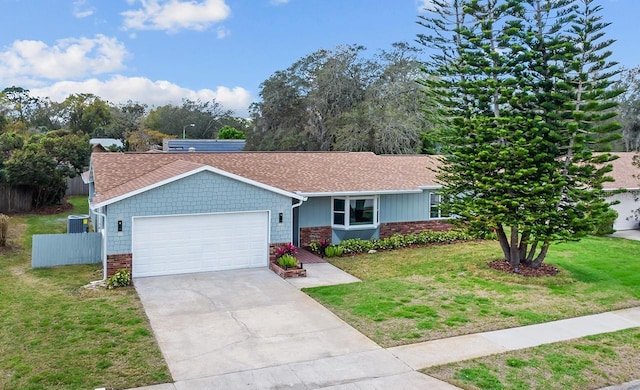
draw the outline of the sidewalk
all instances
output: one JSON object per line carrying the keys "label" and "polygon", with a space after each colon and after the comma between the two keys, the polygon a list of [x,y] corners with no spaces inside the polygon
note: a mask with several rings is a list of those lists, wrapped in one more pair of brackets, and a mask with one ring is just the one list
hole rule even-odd
{"label": "sidewalk", "polygon": [[533,325],[460,336],[389,348],[388,350],[415,370],[509,351],[516,350],[603,333],[611,332],[629,328],[640,327],[640,307],[627,309]]}
{"label": "sidewalk", "polygon": [[[389,348],[385,349],[401,362],[414,370],[520,349],[603,333],[611,332],[640,326],[640,307],[633,308],[527,326],[473,334]],[[363,381],[347,382],[334,386],[317,388],[346,390],[368,388],[376,389],[393,388],[424,388],[423,380],[432,378],[420,375],[413,371],[396,377],[380,378]],[[181,383],[156,385],[137,389],[139,390],[183,390],[202,387],[193,383],[183,382]],[[626,383],[607,387],[600,390],[640,390],[640,379]],[[257,389],[266,389],[272,387],[260,385],[261,377],[254,371],[251,377],[244,378],[247,386]],[[454,389],[457,387],[433,379],[430,389]],[[351,364],[341,365],[342,370],[351,370]],[[316,363],[307,361],[307,365]]]}

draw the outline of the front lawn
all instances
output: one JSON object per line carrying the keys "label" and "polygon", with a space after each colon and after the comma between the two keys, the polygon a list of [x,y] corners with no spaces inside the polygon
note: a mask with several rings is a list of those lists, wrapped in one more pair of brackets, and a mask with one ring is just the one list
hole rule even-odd
{"label": "front lawn", "polygon": [[126,388],[172,381],[171,377],[153,336],[147,319],[134,289],[129,288],[107,291],[103,289],[89,290],[81,287],[91,281],[102,278],[100,265],[69,266],[31,270],[30,265],[31,235],[41,233],[60,233],[66,231],[67,216],[71,214],[84,214],[88,213],[86,197],[76,197],[71,200],[75,207],[70,212],[47,216],[33,215],[11,216],[9,248],[0,252],[0,383],[1,389],[92,389],[97,387]]}
{"label": "front lawn", "polygon": [[499,390],[520,389],[547,389],[568,390],[599,389],[612,384],[619,384],[638,379],[638,368],[640,364],[640,329],[635,328],[531,348],[420,370],[426,374],[466,389]]}
{"label": "front lawn", "polygon": [[636,260],[640,249],[640,242],[609,238],[588,237],[580,242],[553,245],[546,261],[560,268],[560,273],[553,277],[529,278],[497,271],[487,266],[488,262],[500,257],[501,251],[496,242],[472,242],[450,245],[425,247],[330,259],[333,264],[363,280],[362,283],[305,289],[307,293],[380,345],[387,347],[459,335],[532,324],[596,313],[640,305],[640,263]]}

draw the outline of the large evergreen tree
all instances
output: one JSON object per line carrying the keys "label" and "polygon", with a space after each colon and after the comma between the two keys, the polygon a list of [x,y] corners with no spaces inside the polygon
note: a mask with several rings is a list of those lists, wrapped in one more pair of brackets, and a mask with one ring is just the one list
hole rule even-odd
{"label": "large evergreen tree", "polygon": [[424,68],[426,76],[422,82],[429,87],[431,105],[426,109],[440,118],[445,148],[441,178],[444,184],[443,193],[451,212],[460,216],[459,221],[496,232],[505,257],[516,270],[521,263],[538,268],[543,261],[552,242],[577,239],[591,232],[609,211],[602,189],[612,157],[605,153],[594,153],[613,139],[610,135],[618,127],[611,119],[617,90],[610,88],[616,64],[609,61],[611,40],[603,40],[606,25],[598,14],[601,9],[590,0],[435,0],[435,12],[421,18],[420,23],[430,31],[418,38],[435,53]]}

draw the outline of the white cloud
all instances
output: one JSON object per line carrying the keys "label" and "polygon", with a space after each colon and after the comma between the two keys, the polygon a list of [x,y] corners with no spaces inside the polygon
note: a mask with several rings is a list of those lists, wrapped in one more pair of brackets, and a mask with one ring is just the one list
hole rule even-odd
{"label": "white cloud", "polygon": [[105,81],[93,78],[83,81],[61,81],[49,86],[38,88],[31,88],[30,91],[34,96],[47,97],[54,101],[62,101],[71,94],[80,93],[91,93],[113,103],[123,103],[129,100],[145,103],[151,106],[156,106],[170,104],[180,104],[185,99],[208,101],[213,99],[222,104],[224,108],[234,111],[237,116],[248,117],[248,106],[254,101],[249,91],[241,87],[232,87],[218,86],[215,90],[209,89],[192,90],[164,80],[154,81],[144,77],[128,77],[117,75]]}
{"label": "white cloud", "polygon": [[121,14],[124,18],[124,28],[130,30],[162,30],[173,33],[183,29],[201,31],[205,30],[215,23],[226,19],[230,14],[230,8],[225,2],[225,0],[184,1],[176,0],[138,0],[142,4],[140,9],[126,11]]}
{"label": "white cloud", "polygon": [[29,40],[16,41],[4,51],[0,52],[0,84],[7,84],[7,80],[26,78],[57,80],[82,78],[87,76],[113,72],[124,69],[124,60],[129,54],[122,43],[115,38],[107,37],[103,35],[97,35],[93,38],[69,38],[58,40],[52,47],[41,41]]}
{"label": "white cloud", "polygon": [[274,5],[279,5],[286,4],[291,0],[270,0],[270,3]]}
{"label": "white cloud", "polygon": [[73,13],[74,17],[79,18],[84,18],[93,15],[94,11],[94,8],[87,4],[87,0],[75,0],[73,3]]}
{"label": "white cloud", "polygon": [[216,29],[216,34],[218,39],[222,39],[226,37],[230,34],[230,30],[222,26],[221,26]]}

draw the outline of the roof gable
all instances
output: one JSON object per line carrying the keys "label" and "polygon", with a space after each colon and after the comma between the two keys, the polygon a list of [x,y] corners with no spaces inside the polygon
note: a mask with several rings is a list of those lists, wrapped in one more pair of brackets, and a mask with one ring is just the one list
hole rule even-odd
{"label": "roof gable", "polygon": [[206,171],[251,185],[292,198],[301,200],[305,197],[276,188],[209,166],[189,161],[178,160],[173,161],[154,170],[149,171],[134,179],[111,188],[106,188],[104,192],[100,192],[96,191],[95,197],[91,200],[93,207],[102,207],[153,189],[198,173]]}

